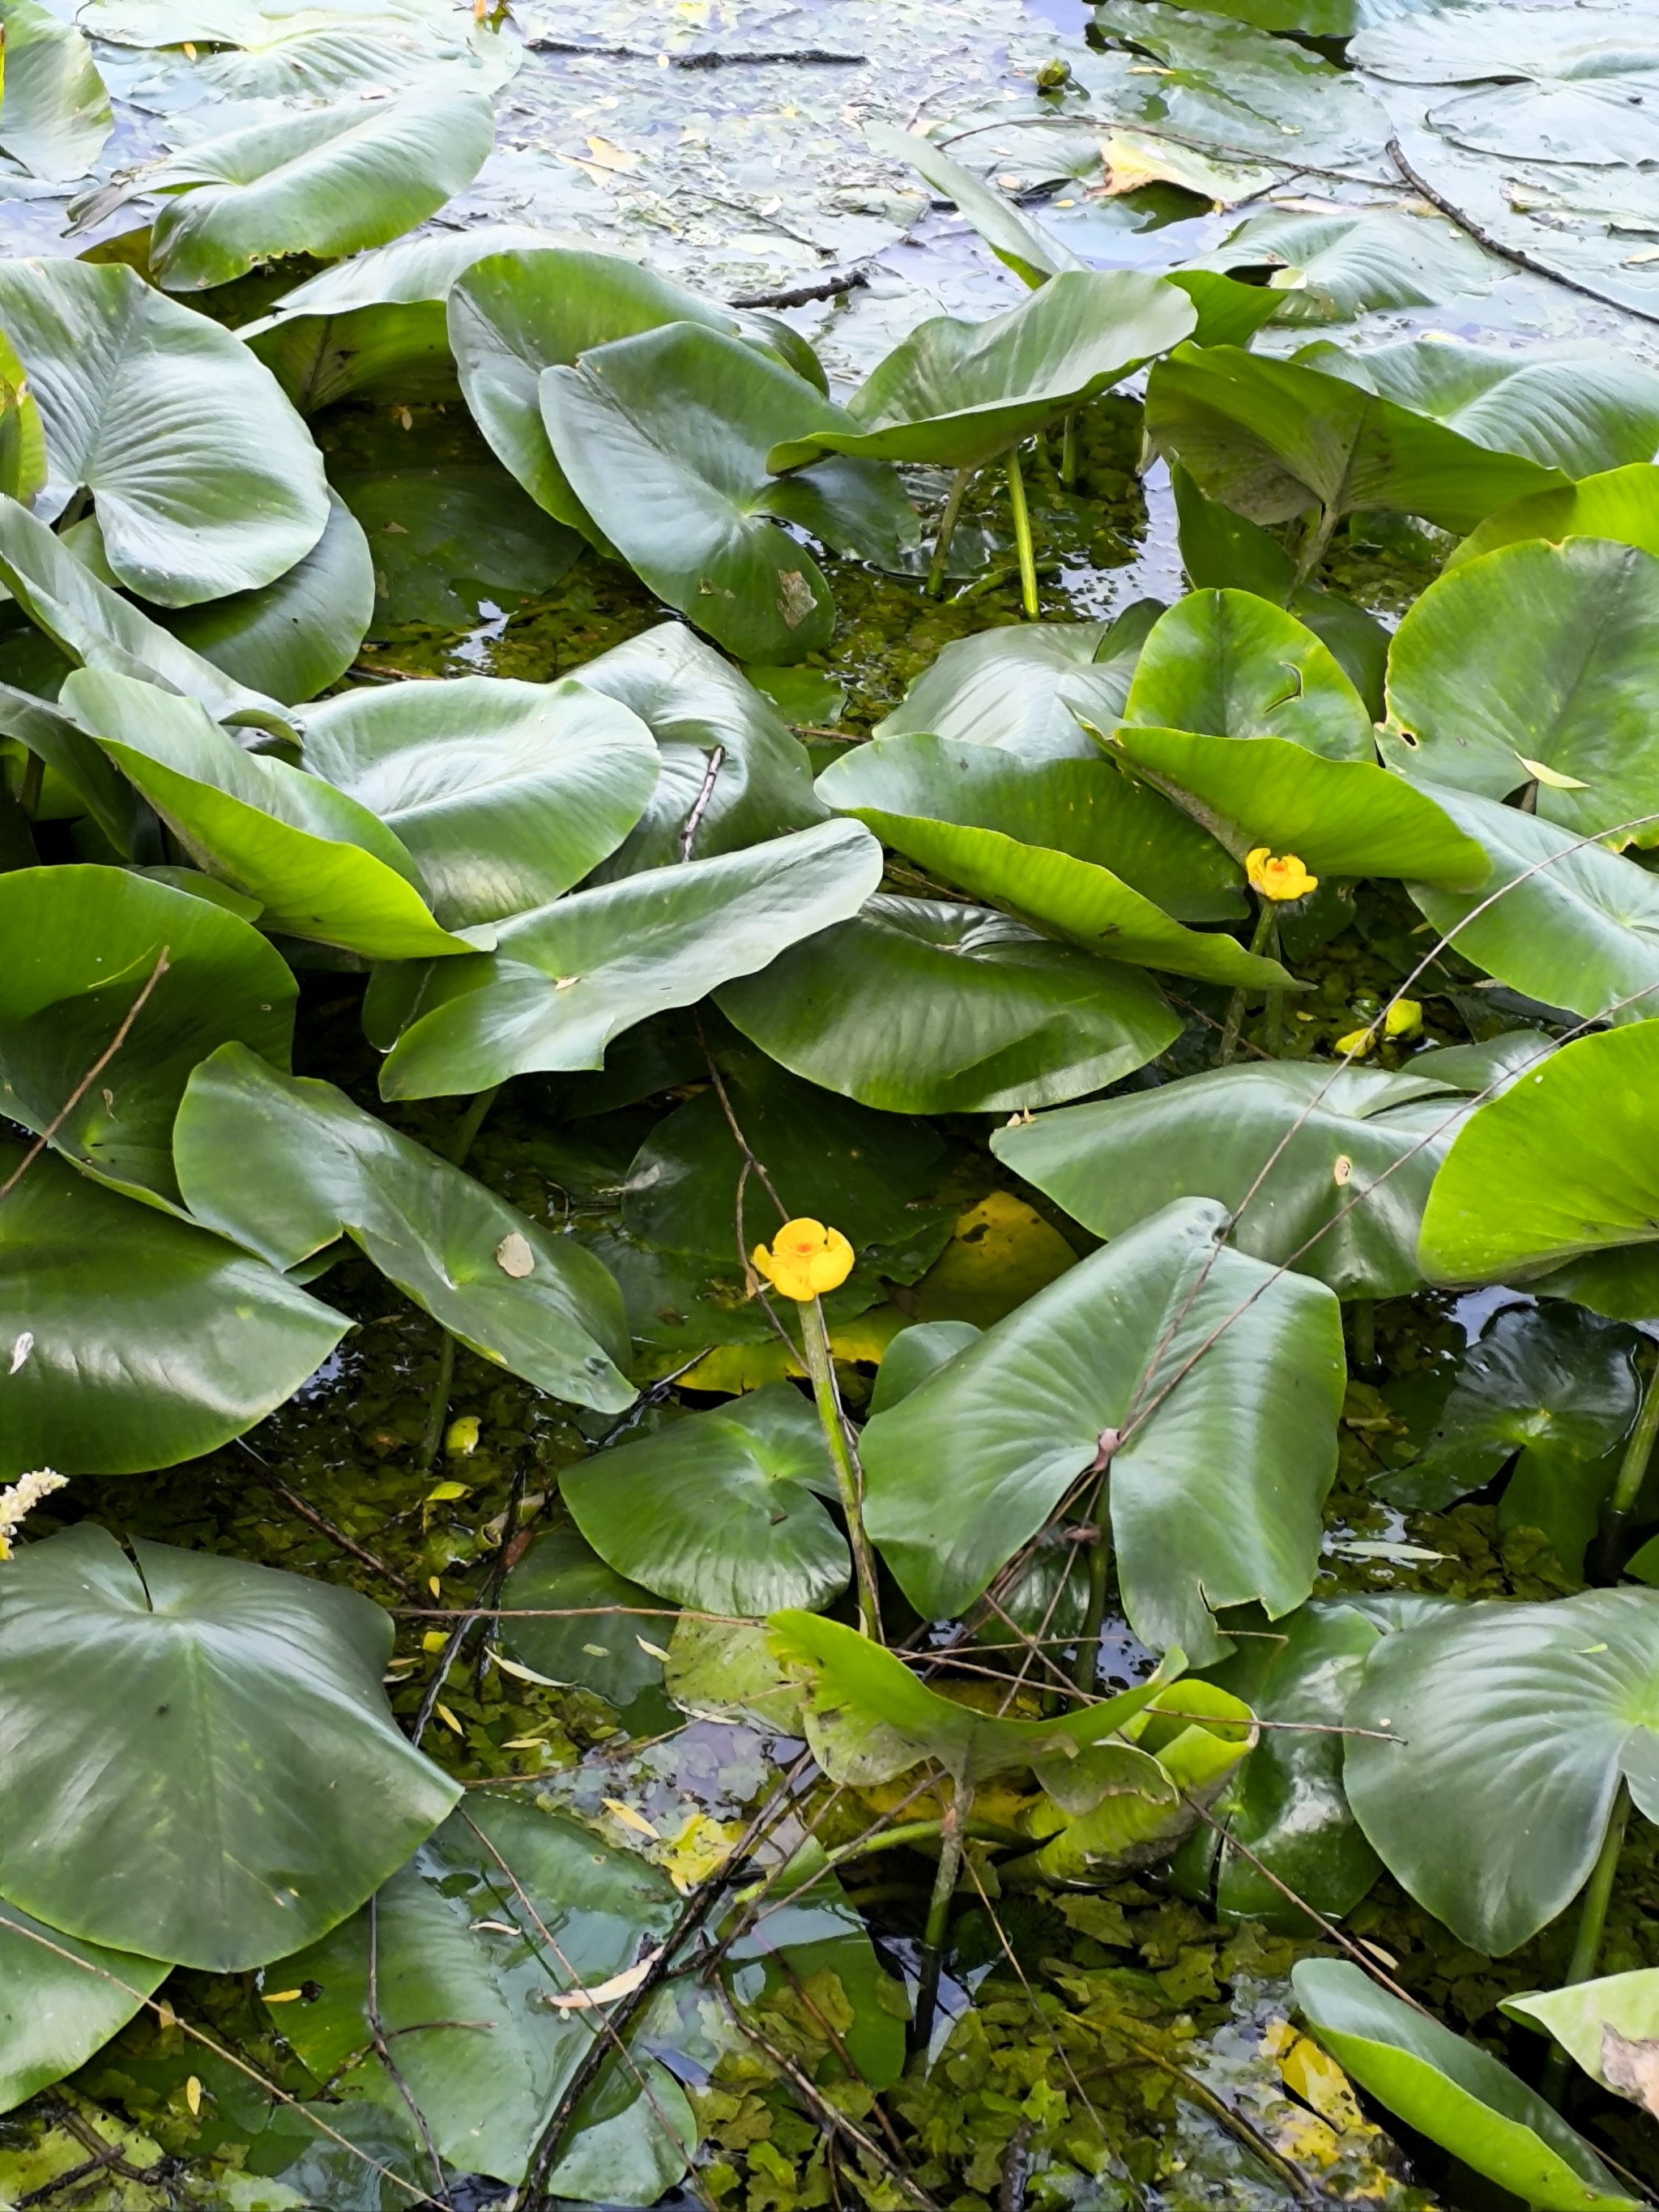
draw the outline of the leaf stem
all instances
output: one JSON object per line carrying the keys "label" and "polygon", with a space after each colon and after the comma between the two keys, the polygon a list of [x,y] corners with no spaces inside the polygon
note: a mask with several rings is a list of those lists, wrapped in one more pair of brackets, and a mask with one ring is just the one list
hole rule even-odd
{"label": "leaf stem", "polygon": [[1376,1367],[1375,1313],[1375,1299],[1366,1297],[1354,1299],[1350,1308],[1352,1357],[1355,1372],[1364,1376],[1375,1373]]}
{"label": "leaf stem", "polygon": [[[1562,1986],[1570,1987],[1590,1979],[1595,1972],[1624,1838],[1629,1804],[1627,1788],[1620,1778],[1598,1855],[1583,1895],[1574,1946]],[[1558,2044],[1550,2051],[1540,2078],[1540,2093],[1559,2109],[1570,2077],[1571,2056]]]}
{"label": "leaf stem", "polygon": [[975,471],[971,465],[957,471],[939,526],[925,587],[927,596],[936,598],[941,595],[947,559],[966,492]]}
{"label": "leaf stem", "polygon": [[860,1474],[849,1444],[821,1307],[817,1298],[799,1304],[804,1350],[822,1427],[836,1474],[857,1577],[860,1630],[876,1642],[883,1641],[878,1586],[873,1558],[863,1525]]}
{"label": "leaf stem", "polygon": [[1097,1683],[1110,1561],[1110,1547],[1106,1515],[1109,1474],[1103,1474],[1093,1494],[1088,1515],[1097,1533],[1090,1551],[1087,1606],[1073,1667],[1073,1680],[1079,1691],[1091,1695]]}
{"label": "leaf stem", "polygon": [[1006,463],[1007,483],[1019,564],[1024,611],[1028,619],[1037,620],[1040,611],[1034,550],[1030,516],[1018,447],[1009,449]]}
{"label": "leaf stem", "polygon": [[[456,1340],[447,1329],[443,1330],[438,1364],[428,1400],[426,1420],[416,1455],[416,1469],[422,1474],[429,1473],[434,1466],[443,1434],[453,1387],[456,1355]],[[499,1084],[472,1097],[459,1118],[445,1152],[456,1167],[463,1165],[500,1089]]]}
{"label": "leaf stem", "polygon": [[1074,409],[1066,415],[1063,424],[1060,477],[1061,484],[1068,489],[1075,486],[1078,467],[1078,413]]}
{"label": "leaf stem", "polygon": [[1595,1580],[1613,1580],[1618,1571],[1620,1540],[1642,1488],[1659,1428],[1659,1358],[1658,1355],[1646,1381],[1643,1399],[1603,1519],[1595,1553]]}
{"label": "leaf stem", "polygon": [[967,1826],[973,1802],[973,1787],[957,1778],[951,1802],[939,1826],[940,1854],[926,1923],[912,2037],[913,2047],[925,2057],[930,2043],[951,1906],[961,1870]]}
{"label": "leaf stem", "polygon": [[[1247,990],[1242,984],[1231,994],[1224,1024],[1218,1066],[1228,1066],[1236,1054],[1246,1007]],[[1277,947],[1277,917],[1271,902],[1264,898],[1260,901],[1260,909],[1249,947],[1251,954],[1271,956]]]}

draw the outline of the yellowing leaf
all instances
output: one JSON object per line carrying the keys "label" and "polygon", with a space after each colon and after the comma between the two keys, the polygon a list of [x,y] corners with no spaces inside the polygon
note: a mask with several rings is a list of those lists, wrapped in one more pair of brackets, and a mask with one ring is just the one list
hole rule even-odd
{"label": "yellowing leaf", "polygon": [[678,1889],[689,1893],[725,1863],[742,1831],[738,1826],[729,1826],[701,1812],[693,1813],[679,1836],[673,1841],[662,1863]]}
{"label": "yellowing leaf", "polygon": [[963,1214],[956,1223],[951,1244],[913,1289],[915,1320],[960,1319],[988,1328],[1076,1264],[1077,1255],[1059,1232],[1025,1203],[1006,1191],[997,1190]]}
{"label": "yellowing leaf", "polygon": [[441,1651],[447,1641],[447,1637],[445,1632],[434,1629],[425,1632],[421,1639],[422,1650],[434,1653]]}
{"label": "yellowing leaf", "polygon": [[608,1796],[601,1799],[603,1805],[621,1824],[633,1832],[654,1841],[662,1841],[659,1832],[648,1820],[621,1801]]}
{"label": "yellowing leaf", "polygon": [[464,1726],[451,1709],[440,1701],[434,1709],[439,1717],[450,1729],[459,1735],[465,1735]]}
{"label": "yellowing leaf", "polygon": [[1547,787],[1558,790],[1583,790],[1589,787],[1583,781],[1564,774],[1542,763],[1517,754],[1516,757],[1530,776]]}
{"label": "yellowing leaf", "polygon": [[1286,2086],[1339,2132],[1360,2124],[1361,2115],[1346,2073],[1334,2059],[1307,2036],[1299,2036],[1280,2062],[1280,2071]]}
{"label": "yellowing leaf", "polygon": [[489,1656],[501,1671],[514,1679],[545,1686],[563,1686],[554,1680],[520,1663],[507,1659],[499,1652],[492,1650]]}
{"label": "yellowing leaf", "polygon": [[267,2005],[298,2002],[304,1994],[303,1990],[296,1988],[276,1992],[264,1993],[263,2000]]}
{"label": "yellowing leaf", "polygon": [[554,2008],[565,2011],[588,2008],[618,1999],[632,1992],[647,1979],[660,1952],[652,1952],[631,1967],[622,1971],[600,1984],[562,1993],[543,1992],[542,2002]]}
{"label": "yellowing leaf", "polygon": [[469,1495],[470,1486],[452,1480],[441,1481],[432,1487],[426,1495],[426,1503],[450,1502]]}
{"label": "yellowing leaf", "polygon": [[185,2086],[185,2095],[188,2108],[192,2116],[199,2115],[203,2094],[202,2084],[198,2077],[192,2075],[187,2078]]}

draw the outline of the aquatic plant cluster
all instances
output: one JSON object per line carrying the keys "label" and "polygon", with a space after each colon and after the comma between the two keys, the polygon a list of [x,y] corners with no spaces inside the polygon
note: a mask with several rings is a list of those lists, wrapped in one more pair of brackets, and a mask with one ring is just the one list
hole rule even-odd
{"label": "aquatic plant cluster", "polygon": [[[1096,268],[925,137],[872,132],[959,209],[1027,294],[988,318],[923,319],[842,398],[800,330],[608,252],[505,225],[422,230],[486,161],[496,26],[464,19],[447,77],[244,124],[91,194],[88,221],[144,192],[154,221],[84,252],[0,263],[0,2106],[41,2124],[0,2141],[8,2202],[286,2209],[577,2203],[1004,2209],[1424,2199],[1376,2122],[1390,2115],[1451,2202],[1487,2184],[1543,2212],[1616,2212],[1651,2201],[1636,2106],[1659,2110],[1659,1963],[1602,1973],[1620,1862],[1646,1869],[1659,1816],[1659,1366],[1644,1329],[1659,1319],[1659,376],[1633,362],[1402,339],[1364,351],[1259,343],[1297,298],[1246,252],[1160,273]],[[549,681],[477,673],[406,680],[370,654],[406,544],[509,529],[532,603],[582,565],[616,581],[633,632]],[[1044,522],[1129,420],[1170,481],[1188,590],[1096,622],[1044,620]],[[1019,604],[952,638],[867,733],[842,716],[837,590],[962,606],[1003,550]],[[14,0],[0,147],[80,175],[107,130],[80,33]],[[352,409],[474,426],[467,485],[328,465]],[[1389,1943],[1403,1926],[1498,1979],[1515,2063],[1446,2021]],[[1193,2051],[1221,1942],[1270,2110]],[[1392,628],[1340,587],[1358,533],[1396,528],[1419,568]],[[1420,1534],[1475,1497],[1510,1563],[1458,1584]],[[1148,2122],[1173,2096],[1238,2157],[1182,2194],[1183,2139]],[[299,1573],[226,1502],[253,1490],[315,1544]],[[653,1749],[702,1778],[671,1834],[652,1804]],[[318,1446],[346,1382],[376,1471]],[[1499,1318],[1456,1357],[1441,1317],[1472,1291]],[[131,0],[130,43],[167,46],[166,11]]]}

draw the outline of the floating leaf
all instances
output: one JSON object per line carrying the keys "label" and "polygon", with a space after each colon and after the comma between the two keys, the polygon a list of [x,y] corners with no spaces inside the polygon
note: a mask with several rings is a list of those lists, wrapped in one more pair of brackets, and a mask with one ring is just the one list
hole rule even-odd
{"label": "floating leaf", "polygon": [[[537,1536],[502,1583],[500,1635],[506,1651],[549,1680],[585,1686],[623,1712],[663,1684],[663,1661],[645,1645],[666,1646],[676,1623],[671,1608],[653,1610],[653,1594],[610,1569],[575,1528],[564,1526]],[[545,1609],[551,1618],[509,1617]]]}
{"label": "floating leaf", "polygon": [[1277,737],[1330,759],[1369,762],[1374,757],[1372,722],[1362,699],[1323,641],[1282,608],[1249,592],[1227,590],[1192,592],[1163,614],[1146,636],[1120,718],[1126,724],[1235,738]]}
{"label": "floating leaf", "polygon": [[442,464],[430,468],[340,472],[337,489],[362,526],[369,544],[375,596],[374,620],[380,635],[417,625],[450,630],[467,629],[480,621],[484,604],[507,608],[551,589],[584,549],[581,537],[550,519],[495,462]]}
{"label": "floating leaf", "polygon": [[109,97],[82,33],[31,0],[6,0],[0,15],[4,33],[4,103],[0,116],[0,148],[37,178],[60,180],[82,177],[92,168],[113,126]]}
{"label": "floating leaf", "polygon": [[1592,2079],[1655,2113],[1654,2058],[1659,2052],[1659,1971],[1640,1969],[1571,1984],[1561,1988],[1501,2001],[1504,2013],[1540,2025]]}
{"label": "floating leaf", "polygon": [[[1276,321],[1299,324],[1342,321],[1380,309],[1437,305],[1449,298],[1489,290],[1498,274],[1494,264],[1465,234],[1437,218],[1378,208],[1328,214],[1273,213],[1252,216],[1197,265],[1227,271],[1269,267],[1268,288],[1280,295]],[[1245,8],[1231,4],[1214,12],[1242,15]],[[1271,7],[1273,0],[1254,0],[1255,8]]]}
{"label": "floating leaf", "polygon": [[82,1943],[0,1899],[0,2112],[9,2111],[78,2069],[129,2021],[171,1971],[171,1963]]}
{"label": "floating leaf", "polygon": [[1591,476],[1564,489],[1539,493],[1495,512],[1450,552],[1445,567],[1449,569],[1514,543],[1539,538],[1556,544],[1579,537],[1611,540],[1659,556],[1659,469],[1644,461]]}

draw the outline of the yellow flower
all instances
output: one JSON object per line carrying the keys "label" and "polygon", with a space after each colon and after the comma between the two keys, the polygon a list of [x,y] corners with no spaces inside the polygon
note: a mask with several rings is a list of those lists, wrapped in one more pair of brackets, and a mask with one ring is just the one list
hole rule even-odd
{"label": "yellow flower", "polygon": [[775,1236],[771,1249],[758,1244],[750,1255],[755,1268],[785,1296],[804,1303],[838,1286],[847,1279],[855,1261],[853,1249],[842,1233],[807,1217],[787,1221]]}
{"label": "yellow flower", "polygon": [[1370,1051],[1375,1040],[1374,1027],[1369,1026],[1353,1030],[1336,1041],[1334,1049],[1339,1055],[1345,1057],[1363,1057]]}
{"label": "yellow flower", "polygon": [[1384,1034],[1390,1038],[1414,1036],[1421,1030],[1423,1024],[1421,1003],[1407,999],[1399,999],[1389,1006],[1383,1018]]}
{"label": "yellow flower", "polygon": [[1299,858],[1294,854],[1273,855],[1268,847],[1263,846],[1250,850],[1245,862],[1249,883],[1261,896],[1278,902],[1299,899],[1316,889],[1319,878],[1309,872]]}

